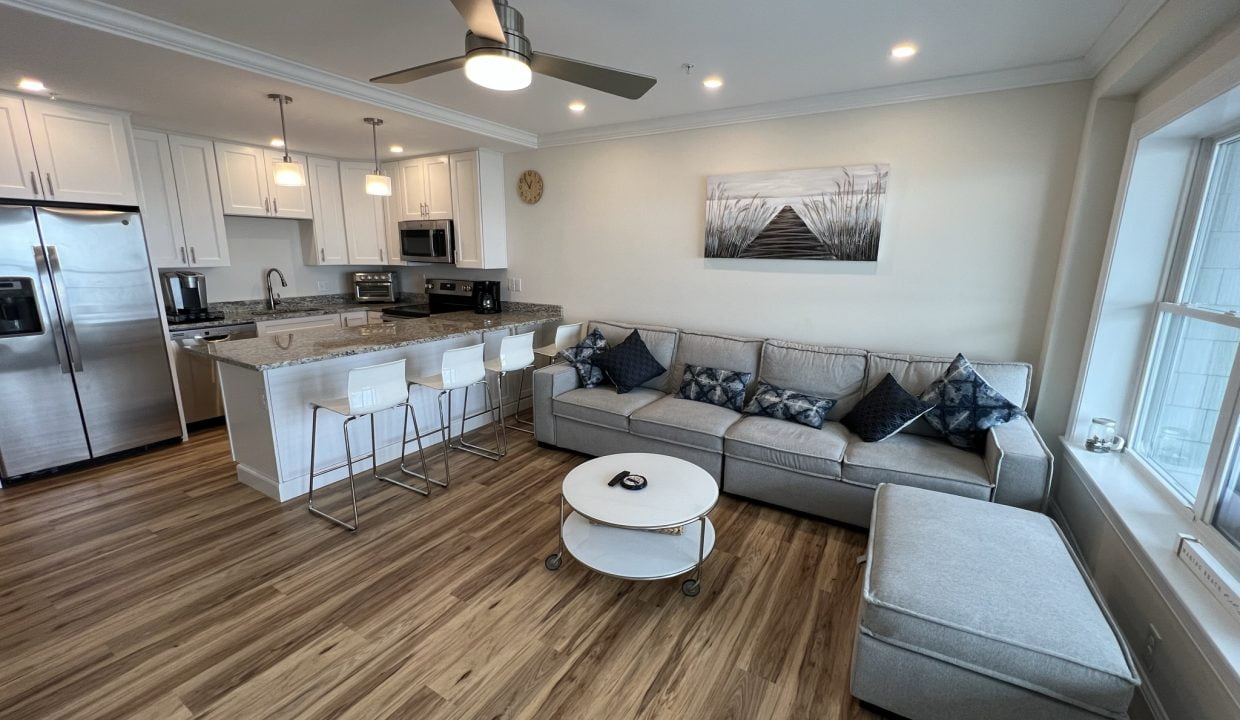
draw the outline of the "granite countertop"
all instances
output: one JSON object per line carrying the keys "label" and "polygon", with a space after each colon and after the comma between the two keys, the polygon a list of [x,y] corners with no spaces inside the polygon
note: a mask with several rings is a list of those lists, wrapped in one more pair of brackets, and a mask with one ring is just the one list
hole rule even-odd
{"label": "granite countertop", "polygon": [[562,319],[562,306],[556,305],[504,302],[504,312],[484,315],[466,311],[440,314],[425,318],[408,319],[350,328],[326,328],[275,334],[260,338],[234,340],[188,348],[189,352],[208,357],[217,361],[249,369],[262,371],[431,342],[487,331],[506,329],[537,322]]}
{"label": "granite countertop", "polygon": [[366,310],[381,311],[388,308],[402,305],[426,303],[428,298],[424,294],[402,293],[395,303],[360,303],[351,295],[341,294],[282,298],[277,312],[270,311],[265,299],[259,300],[214,302],[210,304],[211,312],[224,312],[224,319],[169,325],[170,332],[178,332],[247,323],[318,316]]}

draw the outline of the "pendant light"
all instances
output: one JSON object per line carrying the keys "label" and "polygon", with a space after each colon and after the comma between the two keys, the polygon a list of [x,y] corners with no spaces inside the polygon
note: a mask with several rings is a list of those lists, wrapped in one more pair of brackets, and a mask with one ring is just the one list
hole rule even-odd
{"label": "pendant light", "polygon": [[281,135],[283,142],[284,155],[282,162],[274,163],[273,167],[275,184],[284,187],[302,187],[306,185],[306,179],[302,166],[292,161],[288,153],[287,133],[285,124],[284,105],[292,102],[292,98],[282,94],[269,94],[268,98],[279,103],[280,113]]}
{"label": "pendant light", "polygon": [[372,127],[372,138],[374,151],[375,169],[374,174],[367,174],[365,178],[365,192],[370,195],[387,197],[392,195],[391,178],[381,173],[377,148],[377,127],[383,123],[383,119],[368,117],[362,120]]}

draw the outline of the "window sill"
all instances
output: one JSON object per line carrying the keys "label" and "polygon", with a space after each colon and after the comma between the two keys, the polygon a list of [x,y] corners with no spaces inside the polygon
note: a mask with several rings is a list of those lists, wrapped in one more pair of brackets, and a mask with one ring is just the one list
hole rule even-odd
{"label": "window sill", "polygon": [[1090,452],[1061,436],[1064,456],[1147,574],[1184,625],[1197,645],[1220,673],[1230,671],[1231,683],[1240,682],[1240,626],[1178,557],[1176,553],[1179,533],[1198,536],[1190,511],[1140,465],[1139,461],[1125,453],[1101,454]]}

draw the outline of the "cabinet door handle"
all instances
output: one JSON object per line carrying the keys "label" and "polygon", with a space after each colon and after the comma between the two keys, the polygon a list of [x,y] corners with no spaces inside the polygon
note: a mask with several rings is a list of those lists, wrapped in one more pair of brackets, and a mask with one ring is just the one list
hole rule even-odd
{"label": "cabinet door handle", "polygon": [[42,194],[38,183],[36,174],[33,170],[29,172],[32,186],[32,190],[35,195]]}
{"label": "cabinet door handle", "polygon": [[271,214],[270,201],[270,197],[265,197],[264,202],[265,214]]}
{"label": "cabinet door handle", "polygon": [[321,248],[320,249],[320,256],[321,262],[325,262],[325,249]]}
{"label": "cabinet door handle", "polygon": [[46,173],[47,183],[47,189],[51,197],[55,197],[54,189],[50,172]]}
{"label": "cabinet door handle", "polygon": [[273,197],[271,201],[272,202],[273,214],[278,215],[279,212],[278,207],[278,199]]}
{"label": "cabinet door handle", "polygon": [[380,263],[384,262],[384,250],[381,246],[381,248],[379,248],[379,253]]}
{"label": "cabinet door handle", "polygon": [[185,246],[182,246],[179,248],[181,257],[181,261],[184,265],[187,261],[186,252]]}
{"label": "cabinet door handle", "polygon": [[196,252],[195,248],[192,246],[190,248],[191,262],[197,265]]}

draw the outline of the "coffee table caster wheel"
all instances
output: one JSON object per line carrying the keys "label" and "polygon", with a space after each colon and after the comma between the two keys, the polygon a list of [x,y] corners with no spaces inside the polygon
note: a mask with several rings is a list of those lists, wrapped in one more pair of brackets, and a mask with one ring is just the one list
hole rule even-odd
{"label": "coffee table caster wheel", "polygon": [[701,587],[699,581],[692,579],[682,582],[682,591],[684,595],[691,597],[697,596],[700,592]]}
{"label": "coffee table caster wheel", "polygon": [[559,554],[552,554],[545,559],[544,566],[550,571],[557,571],[561,566],[562,560]]}

